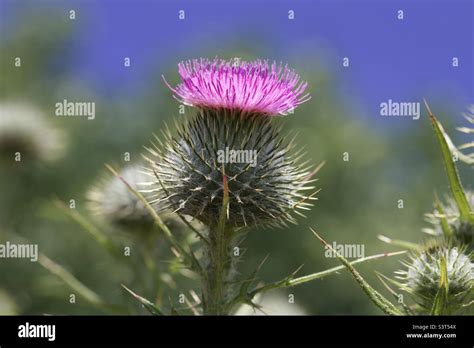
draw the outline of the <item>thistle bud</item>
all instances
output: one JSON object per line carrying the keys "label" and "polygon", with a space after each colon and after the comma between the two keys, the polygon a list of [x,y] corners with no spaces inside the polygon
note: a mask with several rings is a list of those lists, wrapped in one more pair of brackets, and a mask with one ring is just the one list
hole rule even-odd
{"label": "thistle bud", "polygon": [[[442,212],[437,209],[431,214],[426,214],[426,219],[433,227],[426,229],[428,233],[441,236],[443,233],[442,221],[445,220],[452,231],[454,241],[459,245],[467,245],[471,251],[474,245],[474,225],[468,221],[462,221],[460,218],[460,213],[456,202],[453,198],[448,197],[445,203],[441,205]],[[465,194],[472,212],[474,209],[474,191],[465,190]]]}
{"label": "thistle bud", "polygon": [[404,281],[402,289],[408,292],[420,306],[423,312],[430,312],[432,308],[439,290],[442,276],[442,264],[441,260],[444,259],[446,264],[447,292],[447,311],[450,313],[455,313],[465,304],[469,302],[472,295],[474,276],[474,265],[472,261],[472,254],[466,254],[463,250],[456,247],[435,247],[426,250],[419,254],[411,257],[411,262],[405,264],[408,269],[396,272],[398,274],[398,278]]}
{"label": "thistle bud", "polygon": [[[147,210],[142,202],[130,191],[123,181],[117,177],[109,175],[104,176],[85,194],[88,201],[88,208],[92,213],[106,222],[116,227],[120,227],[126,230],[138,230],[142,231],[151,229],[153,222],[153,218]],[[124,168],[119,175],[133,188],[137,190],[142,188],[138,186],[147,179],[147,176],[141,172],[141,167],[137,165],[132,165]]]}
{"label": "thistle bud", "polygon": [[168,136],[166,140],[167,145],[163,152],[156,148],[150,151],[155,156],[151,160],[153,172],[156,176],[154,203],[173,211],[196,218],[208,225],[216,225],[222,206],[224,185],[228,185],[229,199],[227,218],[228,224],[235,227],[264,224],[276,224],[288,221],[294,222],[292,213],[295,209],[308,207],[311,198],[301,193],[313,187],[307,187],[309,173],[298,166],[295,155],[291,154],[291,145],[287,144],[268,118],[263,118],[256,115],[239,115],[229,110],[200,110],[194,118],[180,126],[177,137]]}

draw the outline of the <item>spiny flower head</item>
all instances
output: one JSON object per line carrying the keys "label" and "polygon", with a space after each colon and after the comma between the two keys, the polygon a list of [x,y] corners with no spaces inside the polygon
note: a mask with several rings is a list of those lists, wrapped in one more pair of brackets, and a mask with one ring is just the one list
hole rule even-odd
{"label": "spiny flower head", "polygon": [[[474,249],[474,225],[468,221],[461,221],[459,209],[455,200],[451,197],[447,197],[445,203],[441,203],[442,213],[435,207],[434,213],[426,214],[426,221],[430,223],[433,226],[424,230],[430,234],[440,236],[443,234],[443,230],[442,221],[445,220],[453,233],[454,241],[461,245],[467,245],[470,249]],[[474,209],[474,191],[466,190],[465,193],[468,203],[472,212]]]}
{"label": "spiny flower head", "polygon": [[[142,202],[130,191],[122,180],[115,176],[105,175],[87,192],[88,206],[89,210],[94,214],[112,225],[122,227],[126,229],[150,229],[153,224],[153,219]],[[141,167],[138,165],[131,165],[126,167],[120,172],[120,176],[134,189],[139,189],[139,184],[147,180],[147,176],[141,172]]]}
{"label": "spiny flower head", "polygon": [[441,246],[437,246],[426,250],[416,255],[411,256],[411,262],[403,263],[408,269],[396,272],[398,274],[397,278],[403,280],[402,289],[410,293],[421,307],[427,311],[431,310],[432,306],[440,288],[440,283],[442,271],[441,264],[441,260],[444,259],[446,263],[448,296],[448,307],[453,312],[459,309],[471,299],[474,279],[474,264],[472,261],[472,254],[466,254],[462,248]]}
{"label": "spiny flower head", "polygon": [[167,86],[175,93],[175,98],[186,105],[202,108],[209,108],[239,110],[243,112],[256,113],[270,116],[275,115],[284,115],[290,112],[299,105],[310,99],[309,95],[304,93],[307,83],[300,81],[299,75],[291,69],[275,62],[270,64],[266,61],[258,60],[250,62],[235,60],[228,61],[219,59],[210,60],[201,58],[182,62],[178,65],[182,82],[175,87]]}
{"label": "spiny flower head", "polygon": [[151,164],[149,171],[152,178],[150,190],[145,190],[151,203],[182,214],[191,216],[212,227],[217,224],[223,204],[224,190],[228,190],[229,199],[227,215],[227,222],[231,227],[283,224],[287,221],[295,222],[293,214],[300,209],[307,209],[313,196],[303,193],[314,188],[309,186],[311,174],[305,164],[299,164],[301,153],[292,153],[292,143],[284,140],[270,119],[257,114],[243,115],[236,111],[204,109],[199,111],[195,117],[178,127],[177,137],[168,133],[162,147],[156,146],[148,149],[152,156],[148,159]]}
{"label": "spiny flower head", "polygon": [[[468,107],[468,112],[463,114],[464,118],[469,122],[469,126],[461,127],[456,128],[461,132],[467,134],[474,134],[474,103]],[[460,154],[459,158],[463,161],[471,165],[474,165],[474,153],[472,150],[474,147],[474,143],[471,139],[471,141],[466,143],[459,146],[458,147],[459,150],[465,150],[469,152],[470,149],[472,152],[468,153]]]}

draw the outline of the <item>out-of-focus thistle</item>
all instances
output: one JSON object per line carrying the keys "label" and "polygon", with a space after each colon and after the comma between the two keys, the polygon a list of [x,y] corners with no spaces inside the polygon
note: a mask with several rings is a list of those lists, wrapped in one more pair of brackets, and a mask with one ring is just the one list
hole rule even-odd
{"label": "out-of-focus thistle", "polygon": [[433,312],[433,308],[440,310],[437,314],[456,314],[464,307],[468,306],[472,300],[474,280],[474,265],[472,261],[472,254],[466,254],[463,248],[441,246],[430,248],[420,253],[413,255],[410,262],[403,263],[408,268],[396,272],[397,278],[401,280],[400,288],[411,295],[419,307],[414,311],[421,314]]}
{"label": "out-of-focus thistle", "polygon": [[[459,131],[470,135],[474,135],[474,104],[468,107],[468,113],[464,113],[463,115],[470,124],[470,126],[460,127],[457,128]],[[474,152],[471,151],[474,147],[474,142],[472,140],[468,142],[457,147],[460,151],[467,150],[472,152],[467,153],[463,153],[459,158],[463,161],[469,164],[474,165]]]}
{"label": "out-of-focus thistle", "polygon": [[256,299],[257,306],[256,308],[247,304],[243,304],[236,312],[235,315],[243,315],[247,316],[252,315],[282,315],[289,316],[304,315],[308,315],[304,308],[299,305],[295,303],[289,303],[288,297],[281,293],[273,293],[271,294],[267,294]]}
{"label": "out-of-focus thistle", "polygon": [[[434,212],[426,215],[426,219],[433,227],[424,229],[424,231],[432,235],[441,236],[445,234],[445,229],[449,229],[449,233],[453,238],[453,240],[456,244],[469,246],[471,250],[474,246],[474,225],[469,221],[462,221],[460,218],[460,212],[456,202],[452,197],[447,197],[444,205],[438,202],[436,203]],[[471,210],[474,210],[474,191],[465,190],[465,195]]]}
{"label": "out-of-focus thistle", "polygon": [[[118,177],[109,174],[100,178],[98,182],[87,192],[88,206],[89,210],[95,215],[106,222],[116,227],[119,227],[127,231],[137,232],[148,232],[153,226],[153,218],[142,203]],[[140,189],[139,185],[149,179],[142,171],[141,165],[129,165],[120,172],[120,176],[134,189]]]}
{"label": "out-of-focus thistle", "polygon": [[0,287],[0,315],[4,316],[7,315],[18,315],[19,313],[18,307],[11,296],[6,292],[2,289]]}
{"label": "out-of-focus thistle", "polygon": [[232,293],[232,285],[235,274],[234,266],[236,259],[232,254],[238,232],[241,228],[259,225],[279,225],[295,221],[293,213],[299,213],[297,209],[307,209],[314,196],[305,192],[315,189],[310,185],[312,174],[304,164],[299,164],[302,153],[293,151],[293,141],[286,141],[270,116],[287,114],[310,97],[304,93],[306,85],[294,71],[285,66],[259,61],[250,62],[201,59],[179,63],[179,72],[183,81],[174,88],[168,85],[180,102],[198,108],[194,117],[177,126],[177,136],[167,132],[164,141],[157,138],[158,143],[149,148],[150,175],[154,178],[146,192],[150,202],[158,207],[192,217],[206,224],[210,228],[205,241],[206,251],[204,255],[205,271],[202,275],[204,312],[208,314],[227,314],[226,305]]}
{"label": "out-of-focus thistle", "polygon": [[[51,125],[40,110],[30,105],[18,102],[0,102],[0,157],[10,161],[17,160],[22,160],[52,161],[57,159],[63,154],[65,147],[65,137],[62,131]],[[16,159],[17,155],[21,156]]]}

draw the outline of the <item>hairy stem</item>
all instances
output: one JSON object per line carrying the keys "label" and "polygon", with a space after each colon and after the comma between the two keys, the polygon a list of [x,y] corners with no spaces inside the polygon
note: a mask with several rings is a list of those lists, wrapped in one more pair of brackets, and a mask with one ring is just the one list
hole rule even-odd
{"label": "hairy stem", "polygon": [[204,314],[211,315],[224,315],[228,314],[227,309],[227,302],[231,288],[232,278],[233,272],[232,251],[233,240],[232,231],[225,228],[217,227],[211,230],[208,238],[209,242],[207,253],[209,263],[205,272],[203,288],[205,300]]}

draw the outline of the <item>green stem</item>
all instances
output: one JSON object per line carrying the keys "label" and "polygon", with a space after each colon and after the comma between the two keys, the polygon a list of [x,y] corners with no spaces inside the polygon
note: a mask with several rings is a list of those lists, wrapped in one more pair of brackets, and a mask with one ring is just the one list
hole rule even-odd
{"label": "green stem", "polygon": [[208,256],[209,263],[205,273],[204,280],[206,284],[203,284],[205,300],[205,314],[210,315],[224,315],[228,314],[227,309],[227,298],[230,290],[233,264],[232,259],[232,231],[225,228],[218,227],[214,229],[211,229],[209,237]]}
{"label": "green stem", "polygon": [[234,237],[234,233],[233,229],[227,226],[229,199],[229,194],[228,179],[225,172],[225,167],[222,165],[222,186],[223,190],[222,207],[219,216],[218,223],[210,228],[210,232],[208,238],[209,245],[206,245],[209,263],[203,278],[206,284],[203,284],[204,302],[204,314],[213,315],[225,315],[229,314],[227,302],[231,292],[233,269],[232,248]]}

